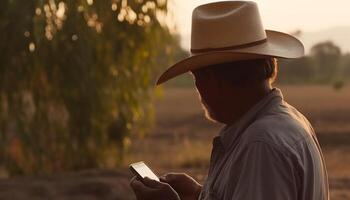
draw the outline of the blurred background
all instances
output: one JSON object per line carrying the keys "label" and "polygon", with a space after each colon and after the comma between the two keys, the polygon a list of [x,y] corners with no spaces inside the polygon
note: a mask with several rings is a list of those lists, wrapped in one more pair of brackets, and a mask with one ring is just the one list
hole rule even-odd
{"label": "blurred background", "polygon": [[[154,87],[155,81],[162,71],[175,62],[189,55],[191,20],[191,11],[198,5],[214,1],[203,0],[25,0],[0,0],[0,199],[112,199],[135,199],[129,187],[130,174],[126,166],[132,162],[143,160],[160,175],[169,171],[186,172],[200,181],[204,180],[208,168],[212,139],[223,126],[205,120],[190,74],[185,74],[159,87]],[[279,75],[275,86],[281,88],[287,101],[305,114],[315,128],[325,156],[330,179],[331,199],[338,200],[350,199],[350,81],[350,17],[348,0],[296,0],[292,1],[270,0],[257,0],[265,28],[287,32],[302,40],[305,45],[307,54],[304,58],[293,60],[279,60]]]}

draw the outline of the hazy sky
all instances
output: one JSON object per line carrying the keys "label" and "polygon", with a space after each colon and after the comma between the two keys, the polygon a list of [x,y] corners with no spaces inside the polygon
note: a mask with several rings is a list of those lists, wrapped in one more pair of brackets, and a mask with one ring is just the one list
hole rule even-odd
{"label": "hazy sky", "polygon": [[[306,32],[310,32],[337,26],[350,26],[350,0],[255,0],[258,4],[265,28],[277,30],[285,32],[291,32],[300,29]],[[172,7],[175,23],[177,24],[177,28],[183,38],[182,42],[184,47],[188,48],[191,28],[191,15],[193,8],[201,4],[218,1],[216,0],[170,0],[170,6]]]}

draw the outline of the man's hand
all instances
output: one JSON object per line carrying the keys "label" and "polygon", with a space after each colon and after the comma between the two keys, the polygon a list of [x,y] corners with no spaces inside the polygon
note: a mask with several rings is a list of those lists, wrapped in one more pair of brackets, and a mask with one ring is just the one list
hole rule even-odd
{"label": "man's hand", "polygon": [[198,198],[202,188],[202,186],[191,177],[184,173],[168,173],[160,178],[161,181],[167,183],[177,192],[181,199],[182,200],[198,200]]}
{"label": "man's hand", "polygon": [[142,182],[135,177],[133,177],[130,182],[130,186],[131,186],[137,198],[137,200],[180,200],[179,196],[173,188],[167,183],[165,183],[150,179],[148,177],[144,178]]}

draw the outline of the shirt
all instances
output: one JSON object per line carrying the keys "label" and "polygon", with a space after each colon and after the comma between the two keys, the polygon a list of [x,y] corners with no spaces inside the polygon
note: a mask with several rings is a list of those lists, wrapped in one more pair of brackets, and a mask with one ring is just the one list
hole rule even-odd
{"label": "shirt", "polygon": [[199,199],[202,200],[329,200],[329,192],[328,179],[324,159],[314,131],[307,119],[293,107],[283,100],[283,95],[279,89],[275,88],[255,105],[236,122],[230,125],[226,125],[220,132],[219,136],[214,138],[209,170],[208,176],[203,186]]}

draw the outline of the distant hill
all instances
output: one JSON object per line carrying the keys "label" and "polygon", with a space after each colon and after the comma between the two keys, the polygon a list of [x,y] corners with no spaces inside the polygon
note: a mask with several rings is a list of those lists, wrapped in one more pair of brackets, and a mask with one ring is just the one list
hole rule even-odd
{"label": "distant hill", "polygon": [[334,42],[333,43],[340,47],[343,53],[350,53],[350,26],[338,26],[340,27],[335,27],[318,31],[312,32],[301,32],[299,37],[298,38],[303,41],[304,45],[305,45],[306,53],[308,53],[312,46],[316,44],[317,43],[329,40]]}

